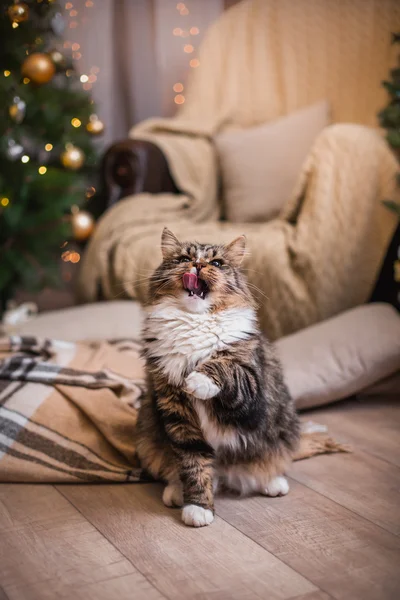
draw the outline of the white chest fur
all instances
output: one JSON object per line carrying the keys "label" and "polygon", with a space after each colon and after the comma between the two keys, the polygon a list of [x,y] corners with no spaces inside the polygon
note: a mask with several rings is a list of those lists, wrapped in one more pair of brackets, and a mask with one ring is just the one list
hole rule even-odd
{"label": "white chest fur", "polygon": [[153,357],[157,357],[161,366],[171,383],[176,385],[180,384],[185,373],[194,369],[197,364],[205,361],[212,353],[224,349],[232,343],[246,339],[257,331],[257,323],[254,308],[238,308],[230,309],[213,314],[207,313],[189,313],[179,308],[170,300],[165,300],[156,306],[151,308],[145,323],[145,338],[155,340],[148,343],[149,355]]}

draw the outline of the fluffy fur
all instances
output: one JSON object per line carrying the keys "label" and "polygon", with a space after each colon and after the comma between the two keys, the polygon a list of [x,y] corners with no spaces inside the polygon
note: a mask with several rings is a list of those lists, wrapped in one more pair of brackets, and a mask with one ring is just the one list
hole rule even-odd
{"label": "fluffy fur", "polygon": [[288,493],[288,484],[283,476],[298,441],[299,427],[293,403],[284,382],[280,365],[271,346],[259,331],[254,301],[239,267],[245,251],[245,239],[243,235],[227,246],[180,242],[165,228],[162,238],[163,261],[151,278],[148,310],[143,333],[144,351],[147,366],[148,394],[141,407],[138,422],[138,451],[142,464],[154,477],[163,479],[167,483],[162,500],[168,506],[183,506],[182,518],[186,525],[201,526],[212,523],[214,511],[213,495],[219,483],[241,493],[259,493],[272,496]]}

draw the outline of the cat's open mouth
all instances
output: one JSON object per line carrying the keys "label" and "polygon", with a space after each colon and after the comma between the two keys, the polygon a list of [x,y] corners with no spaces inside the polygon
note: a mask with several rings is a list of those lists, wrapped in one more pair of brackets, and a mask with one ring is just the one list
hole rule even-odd
{"label": "cat's open mouth", "polygon": [[205,299],[209,291],[209,289],[205,281],[199,278],[196,274],[192,273],[185,273],[183,276],[183,283],[184,289],[188,291],[189,297],[194,296]]}

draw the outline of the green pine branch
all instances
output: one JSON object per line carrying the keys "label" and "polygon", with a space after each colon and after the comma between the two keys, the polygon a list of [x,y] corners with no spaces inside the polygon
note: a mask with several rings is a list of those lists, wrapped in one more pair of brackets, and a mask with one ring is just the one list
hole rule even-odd
{"label": "green pine branch", "polygon": [[[0,0],[0,252],[1,258],[0,281],[0,313],[5,301],[17,286],[36,288],[54,280],[59,268],[61,245],[71,237],[70,218],[72,206],[84,204],[86,188],[93,183],[98,154],[94,140],[85,128],[90,116],[97,111],[88,93],[84,91],[70,56],[65,54],[63,40],[56,35],[52,23],[53,16],[63,11],[60,2],[25,0],[29,10],[29,18],[13,28],[7,9],[14,4],[13,0]],[[24,80],[21,67],[28,56],[36,52],[48,53],[57,48],[63,53],[65,60],[48,83],[40,85]],[[76,171],[65,169],[60,159],[67,143],[77,146],[84,152],[85,160],[83,167]],[[25,103],[26,109],[21,122],[16,122],[9,110],[16,96]],[[78,119],[81,124],[78,128],[72,125],[72,119]]]}

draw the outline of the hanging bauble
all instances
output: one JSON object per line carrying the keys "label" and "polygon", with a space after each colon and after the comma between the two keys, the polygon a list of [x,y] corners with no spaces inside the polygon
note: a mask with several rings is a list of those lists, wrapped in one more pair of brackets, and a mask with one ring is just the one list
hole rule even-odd
{"label": "hanging bauble", "polygon": [[49,55],[42,53],[33,53],[26,58],[22,66],[22,75],[29,78],[34,84],[44,84],[49,82],[55,74],[55,66]]}
{"label": "hanging bauble", "polygon": [[23,120],[25,115],[26,109],[26,103],[17,96],[13,97],[13,102],[9,108],[9,114],[11,118],[15,123],[20,124]]}
{"label": "hanging bauble", "polygon": [[62,14],[58,11],[53,17],[51,20],[51,25],[54,32],[57,36],[61,36],[65,28],[65,21]]}
{"label": "hanging bauble", "polygon": [[71,222],[74,236],[75,240],[79,241],[83,241],[89,238],[93,231],[94,227],[94,218],[89,212],[80,210],[78,212],[74,212],[71,217]]}
{"label": "hanging bauble", "polygon": [[29,7],[25,3],[21,2],[16,2],[8,8],[8,15],[12,23],[13,22],[20,23],[28,20],[29,16]]}
{"label": "hanging bauble", "polygon": [[99,135],[103,133],[104,131],[104,123],[100,120],[96,114],[93,114],[89,116],[89,121],[86,126],[86,129],[90,134],[95,135]]}
{"label": "hanging bauble", "polygon": [[6,153],[8,157],[11,160],[16,160],[20,158],[24,152],[24,147],[13,139],[9,139],[7,142],[7,146]]}
{"label": "hanging bauble", "polygon": [[76,146],[72,144],[67,144],[65,151],[61,155],[61,161],[64,167],[72,170],[76,170],[80,169],[83,165],[85,161],[85,157],[84,153],[81,149]]}
{"label": "hanging bauble", "polygon": [[55,49],[54,49],[49,52],[49,56],[54,64],[58,69],[61,69],[65,67],[66,63],[65,57],[64,56],[59,50]]}

